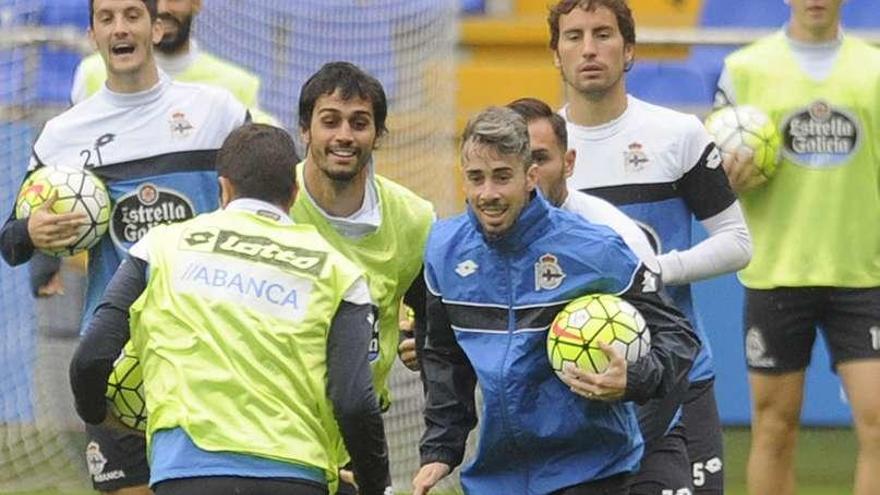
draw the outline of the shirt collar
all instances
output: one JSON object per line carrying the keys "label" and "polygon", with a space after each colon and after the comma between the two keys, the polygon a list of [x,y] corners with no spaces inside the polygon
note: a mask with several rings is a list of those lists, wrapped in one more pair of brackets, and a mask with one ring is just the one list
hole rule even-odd
{"label": "shirt collar", "polygon": [[260,200],[252,198],[239,198],[228,203],[224,209],[230,211],[238,211],[250,213],[266,218],[268,218],[282,224],[294,224],[293,220],[289,217],[288,213],[282,210],[273,204]]}

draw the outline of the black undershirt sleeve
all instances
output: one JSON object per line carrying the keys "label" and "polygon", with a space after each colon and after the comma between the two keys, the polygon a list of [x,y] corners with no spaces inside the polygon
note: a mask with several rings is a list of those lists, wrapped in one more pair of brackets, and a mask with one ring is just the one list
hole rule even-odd
{"label": "black undershirt sleeve", "polygon": [[105,418],[107,409],[105,395],[108,378],[112,370],[114,362],[130,337],[129,322],[129,308],[145,289],[147,262],[129,255],[119,267],[110,282],[78,346],[70,365],[69,374],[77,412],[84,421],[91,424],[100,424]]}
{"label": "black undershirt sleeve", "polygon": [[328,394],[347,449],[351,457],[355,477],[359,487],[359,493],[369,495],[382,495],[387,487],[391,485],[386,437],[380,408],[372,382],[372,374],[368,357],[368,353],[372,330],[370,314],[375,310],[370,304],[359,305],[343,301],[334,316],[329,333],[327,351],[328,377]]}

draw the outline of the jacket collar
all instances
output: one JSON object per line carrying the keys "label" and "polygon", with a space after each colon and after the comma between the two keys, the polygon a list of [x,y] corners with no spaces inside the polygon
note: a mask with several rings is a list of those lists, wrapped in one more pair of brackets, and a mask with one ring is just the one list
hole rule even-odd
{"label": "jacket collar", "polygon": [[537,189],[530,194],[530,199],[511,228],[499,237],[495,238],[486,238],[479,220],[469,205],[467,211],[468,219],[476,231],[480,233],[484,240],[490,247],[501,250],[512,251],[524,249],[541,236],[547,230],[547,220],[551,206]]}

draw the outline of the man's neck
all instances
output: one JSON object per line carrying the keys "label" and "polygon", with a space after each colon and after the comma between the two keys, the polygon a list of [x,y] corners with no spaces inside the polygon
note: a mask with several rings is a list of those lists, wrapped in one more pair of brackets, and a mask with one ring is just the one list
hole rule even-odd
{"label": "man's neck", "polygon": [[818,44],[830,42],[835,40],[839,37],[840,24],[834,24],[826,28],[816,29],[809,29],[792,21],[788,27],[788,35],[792,40],[803,43],[813,43]]}
{"label": "man's neck", "polygon": [[340,218],[348,217],[357,212],[363,205],[366,192],[366,182],[369,174],[368,167],[364,167],[356,177],[349,181],[337,181],[330,178],[307,158],[303,175],[305,188],[317,205],[328,214]]}
{"label": "man's neck", "polygon": [[627,96],[624,84],[618,84],[607,93],[599,94],[586,94],[575,91],[569,87],[567,115],[568,120],[577,125],[591,127],[607,123],[621,116],[627,108]]}
{"label": "man's neck", "polygon": [[141,70],[130,74],[114,74],[108,71],[107,87],[113,92],[127,94],[145,91],[155,86],[159,81],[159,77],[157,68],[153,59],[150,59]]}

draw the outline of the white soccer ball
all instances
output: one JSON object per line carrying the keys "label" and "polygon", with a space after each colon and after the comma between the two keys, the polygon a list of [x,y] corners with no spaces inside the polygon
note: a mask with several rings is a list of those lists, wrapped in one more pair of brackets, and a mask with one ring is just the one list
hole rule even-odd
{"label": "white soccer ball", "polygon": [[57,190],[58,199],[52,206],[52,212],[59,213],[83,212],[87,215],[89,221],[78,229],[77,239],[70,245],[54,250],[45,250],[46,253],[55,256],[69,256],[88,249],[97,244],[108,228],[110,213],[110,199],[107,189],[101,181],[88,171],[66,167],[42,167],[33,172],[22,185],[16,200],[16,219],[28,218],[33,211],[51,198]]}
{"label": "white soccer ball", "polygon": [[775,174],[780,157],[781,145],[781,137],[773,121],[761,110],[753,106],[744,105],[723,107],[708,116],[705,123],[706,128],[720,150],[725,161],[730,160],[737,151],[745,149],[752,155],[755,167],[766,177],[770,178]]}

